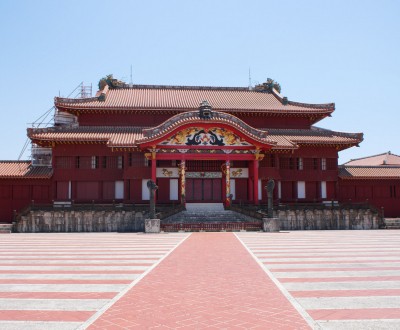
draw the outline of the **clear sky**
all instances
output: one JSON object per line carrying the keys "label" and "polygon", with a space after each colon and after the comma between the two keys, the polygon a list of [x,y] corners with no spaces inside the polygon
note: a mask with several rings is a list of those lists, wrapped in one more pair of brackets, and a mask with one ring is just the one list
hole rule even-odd
{"label": "clear sky", "polygon": [[364,133],[364,139],[359,148],[354,147],[340,153],[340,164],[350,159],[390,151],[400,155],[400,106],[398,102],[400,82],[400,1],[394,0],[337,0],[333,1],[314,0],[254,0],[250,1],[236,0],[117,0],[113,1],[93,0],[0,0],[1,73],[3,77],[0,81],[0,106],[2,117],[0,160],[17,159],[26,139],[26,127],[53,106],[53,96],[66,96],[81,82],[92,84],[95,92],[99,78],[109,74],[129,82],[131,64],[133,66],[133,83],[144,84],[199,85],[220,86],[248,86],[250,68],[253,83],[262,83],[269,77],[281,83],[283,95],[294,101],[313,103],[336,102],[336,109],[332,117],[319,122],[318,126],[339,131]]}

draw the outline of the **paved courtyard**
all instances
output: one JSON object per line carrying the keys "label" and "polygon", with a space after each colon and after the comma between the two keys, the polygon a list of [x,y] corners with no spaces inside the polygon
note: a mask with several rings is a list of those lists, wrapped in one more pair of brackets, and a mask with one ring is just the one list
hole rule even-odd
{"label": "paved courtyard", "polygon": [[129,233],[5,234],[0,236],[0,329],[61,329],[255,329],[400,329],[400,230],[382,231],[314,231],[267,233],[186,233],[150,235]]}

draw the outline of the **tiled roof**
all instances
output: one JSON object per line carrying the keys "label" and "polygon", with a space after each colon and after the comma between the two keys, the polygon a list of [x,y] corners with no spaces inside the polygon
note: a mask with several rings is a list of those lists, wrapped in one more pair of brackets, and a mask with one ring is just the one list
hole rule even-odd
{"label": "tiled roof", "polygon": [[380,154],[351,160],[344,164],[345,165],[358,166],[375,166],[384,165],[382,166],[389,165],[400,165],[400,156],[393,154],[390,151],[385,153]]}
{"label": "tiled roof", "polygon": [[[28,129],[28,135],[31,139],[36,141],[81,142],[103,142],[112,147],[133,147],[137,146],[137,142],[145,142],[145,138],[143,132],[150,132],[156,128],[148,129],[137,127],[121,127],[95,126],[85,127],[53,127],[41,129]],[[274,144],[273,149],[296,149],[298,144],[340,145],[346,147],[357,144],[362,141],[362,134],[341,133],[314,127],[310,129],[266,129],[258,130],[254,128],[255,132],[247,135],[265,143]],[[228,122],[227,123],[239,129],[238,123]],[[260,135],[256,137],[258,131]],[[190,115],[187,120],[190,120]]]}
{"label": "tiled roof", "polygon": [[319,144],[336,145],[356,145],[363,140],[363,133],[347,133],[337,132],[312,126],[311,129],[265,129],[269,133],[268,137],[273,140],[277,141],[279,146],[289,146],[299,144]]}
{"label": "tiled roof", "polygon": [[339,177],[342,179],[400,179],[400,166],[356,166],[341,165],[339,168]]}
{"label": "tiled roof", "polygon": [[276,91],[268,92],[263,92],[247,89],[249,88],[209,87],[173,86],[163,86],[135,85],[131,88],[109,89],[107,85],[104,91],[98,92],[98,96],[86,99],[79,99],[55,98],[55,105],[60,108],[79,109],[135,110],[142,109],[173,110],[184,111],[198,109],[200,103],[205,100],[212,106],[214,110],[231,111],[250,111],[280,113],[284,114],[297,113],[327,115],[334,111],[334,103],[324,104],[308,104],[288,101],[285,105],[281,96]]}
{"label": "tiled roof", "polygon": [[5,179],[11,178],[32,179],[45,179],[51,177],[52,173],[52,169],[48,167],[42,166],[35,167],[31,166],[31,161],[0,161],[0,178]]}
{"label": "tiled roof", "polygon": [[134,146],[137,140],[143,136],[141,132],[143,128],[133,127],[120,127],[98,126],[66,127],[59,126],[40,129],[28,129],[28,135],[32,140],[47,141],[74,142],[78,141],[83,142],[105,142],[110,146]]}

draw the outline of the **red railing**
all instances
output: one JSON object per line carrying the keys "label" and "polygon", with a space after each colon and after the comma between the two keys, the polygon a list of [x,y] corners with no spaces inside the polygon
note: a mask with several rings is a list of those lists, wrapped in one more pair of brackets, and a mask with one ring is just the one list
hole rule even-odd
{"label": "red railing", "polygon": [[165,232],[175,232],[182,231],[186,232],[211,231],[238,231],[242,230],[249,231],[258,231],[262,229],[262,225],[261,222],[226,222],[222,223],[169,223],[161,224],[161,230]]}

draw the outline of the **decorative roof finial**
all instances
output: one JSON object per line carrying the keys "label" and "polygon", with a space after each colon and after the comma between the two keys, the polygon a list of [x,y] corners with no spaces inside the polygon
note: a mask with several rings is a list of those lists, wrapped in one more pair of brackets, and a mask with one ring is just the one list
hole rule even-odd
{"label": "decorative roof finial", "polygon": [[199,112],[199,117],[202,119],[211,119],[213,115],[212,112],[212,108],[210,104],[209,104],[207,100],[205,100],[200,103]]}

